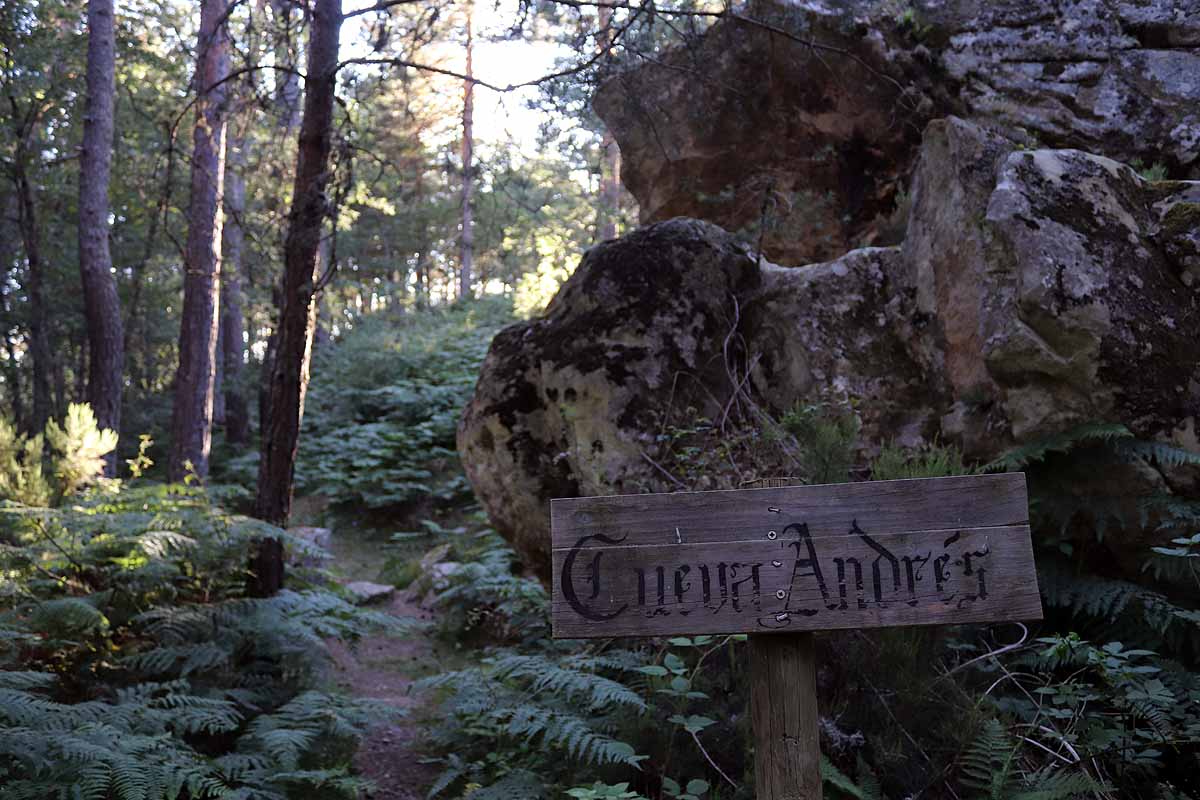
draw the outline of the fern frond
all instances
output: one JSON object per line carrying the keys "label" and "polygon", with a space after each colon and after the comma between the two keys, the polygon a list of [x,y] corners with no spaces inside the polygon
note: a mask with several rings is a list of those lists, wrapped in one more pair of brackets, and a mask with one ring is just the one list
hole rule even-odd
{"label": "fern frond", "polygon": [[547,692],[585,705],[589,708],[624,706],[640,711],[645,709],[645,702],[638,693],[622,684],[589,671],[575,669],[540,655],[511,655],[495,660],[492,664],[496,679],[516,678],[528,680],[534,693]]}
{"label": "fern frond", "polygon": [[1093,779],[1090,775],[1079,771],[1055,771],[1043,770],[1030,776],[1026,783],[1031,787],[1013,794],[1010,800],[1069,800],[1083,796],[1092,796],[1109,790],[1109,788]]}
{"label": "fern frond", "polygon": [[1030,464],[1044,459],[1052,453],[1065,453],[1084,442],[1110,442],[1120,439],[1132,438],[1133,434],[1127,427],[1119,423],[1088,423],[1067,431],[1028,443],[1009,452],[983,467],[983,471],[988,472],[1017,470]]}

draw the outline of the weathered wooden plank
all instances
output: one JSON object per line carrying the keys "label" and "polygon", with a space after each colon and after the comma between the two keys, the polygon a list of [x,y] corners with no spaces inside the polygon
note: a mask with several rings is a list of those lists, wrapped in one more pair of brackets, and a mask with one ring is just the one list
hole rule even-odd
{"label": "weathered wooden plank", "polygon": [[1025,477],[1021,472],[991,475],[704,492],[555,499],[551,501],[552,544],[555,549],[573,547],[580,536],[598,534],[625,535],[625,545],[672,543],[680,536],[689,543],[731,541],[756,538],[765,529],[778,528],[791,522],[804,521],[814,530],[835,529],[846,530],[849,519],[856,519],[861,527],[878,533],[1017,525],[1029,522]]}
{"label": "weathered wooden plank", "polygon": [[1024,479],[1020,474],[737,491],[556,500],[551,507],[554,532],[552,610],[555,636],[571,638],[692,633],[755,633],[1031,619],[1042,616],[1028,528]]}
{"label": "weathered wooden plank", "polygon": [[760,800],[822,800],[822,786],[820,769],[819,722],[816,688],[816,659],[812,633],[750,637],[751,677],[751,716],[755,739],[755,796]]}

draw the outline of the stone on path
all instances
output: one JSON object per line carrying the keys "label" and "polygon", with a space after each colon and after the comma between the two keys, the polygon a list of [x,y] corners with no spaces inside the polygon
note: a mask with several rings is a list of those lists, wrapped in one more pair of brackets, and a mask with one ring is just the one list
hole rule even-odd
{"label": "stone on path", "polygon": [[383,601],[392,598],[395,593],[395,587],[391,585],[379,584],[367,581],[355,581],[345,585],[345,589],[351,594],[356,604],[365,605]]}

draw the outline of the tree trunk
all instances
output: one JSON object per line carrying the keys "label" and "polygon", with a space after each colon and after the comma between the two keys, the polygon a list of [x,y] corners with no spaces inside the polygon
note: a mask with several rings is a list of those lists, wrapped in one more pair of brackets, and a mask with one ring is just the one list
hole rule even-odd
{"label": "tree trunk", "polygon": [[[304,102],[292,204],[285,243],[284,274],[275,354],[272,366],[268,406],[268,425],[264,432],[254,516],[277,525],[287,524],[292,499],[293,477],[308,379],[317,306],[316,283],[318,275],[320,240],[327,209],[325,190],[329,179],[339,34],[342,22],[341,0],[316,0],[311,20]],[[274,591],[282,578],[282,571],[262,565],[258,574],[259,584],[251,587],[258,595]],[[273,555],[269,560],[272,567],[278,566]]]}
{"label": "tree trunk", "polygon": [[44,277],[40,243],[40,233],[32,187],[29,181],[26,165],[26,148],[23,143],[14,159],[13,167],[18,201],[18,224],[25,253],[28,272],[27,291],[30,307],[30,335],[29,350],[32,363],[33,397],[30,431],[41,432],[52,415],[53,407],[51,380],[53,367],[49,335],[49,320],[45,301],[43,281]]}
{"label": "tree trunk", "polygon": [[275,19],[275,27],[281,34],[275,45],[275,62],[281,69],[274,71],[275,81],[275,103],[280,112],[279,123],[289,133],[299,127],[301,120],[301,92],[299,75],[296,70],[296,47],[294,37],[296,33],[292,28],[292,8],[295,0],[271,0],[272,13]]}
{"label": "tree trunk", "polygon": [[274,311],[274,318],[265,344],[263,360],[260,365],[258,387],[258,403],[259,431],[260,441],[265,438],[270,427],[270,394],[271,380],[278,339],[279,307],[282,303],[280,287],[276,284],[272,288],[272,307]]}
{"label": "tree trunk", "polygon": [[473,109],[474,105],[473,56],[473,0],[466,0],[466,58],[462,123],[463,130],[461,155],[462,160],[461,214],[460,260],[458,294],[459,298],[471,297],[474,245],[472,204],[473,182]]}
{"label": "tree trunk", "polygon": [[226,441],[232,444],[243,444],[249,441],[248,409],[243,387],[244,359],[244,316],[241,278],[244,254],[244,230],[242,225],[245,208],[244,152],[245,142],[241,136],[230,137],[227,147],[225,207],[228,213],[223,230],[224,238],[223,266],[221,288],[221,332]]}
{"label": "tree trunk", "polygon": [[86,402],[88,365],[90,360],[87,346],[82,341],[72,348],[75,352],[75,361],[76,367],[73,372],[73,383],[70,402],[75,403]]}
{"label": "tree trunk", "polygon": [[230,0],[202,0],[196,80],[198,95],[191,175],[191,192],[188,235],[185,250],[184,294],[172,423],[173,445],[167,472],[171,481],[182,480],[188,473],[188,463],[199,478],[207,477],[211,438],[221,256],[224,148],[227,87],[221,84],[230,72],[229,49],[226,20]]}
{"label": "tree trunk", "polygon": [[[223,278],[219,288],[217,338],[214,359],[215,363],[213,387],[213,400],[212,423],[215,428],[223,428],[226,422],[226,414],[224,392],[225,379],[224,370],[224,351],[223,306],[225,290]],[[223,248],[222,257],[223,267],[227,268],[226,253]]]}
{"label": "tree trunk", "polygon": [[[601,223],[598,232],[600,240],[614,239],[617,235],[617,223],[620,211],[620,155],[619,148],[610,130],[606,127],[602,138],[601,153],[600,212]],[[598,44],[601,52],[611,57],[612,43],[612,23],[613,9],[611,3],[601,0],[598,10],[599,25]]]}
{"label": "tree trunk", "polygon": [[[109,246],[109,208],[108,195],[114,124],[114,21],[113,0],[89,0],[87,12],[88,48],[86,76],[87,94],[80,167],[78,243],[88,344],[88,365],[87,399],[96,415],[100,427],[120,431],[124,360],[124,337],[120,305]],[[106,458],[104,474],[115,478],[117,463],[115,451]]]}
{"label": "tree trunk", "polygon": [[[3,337],[6,356],[4,378],[13,416],[11,420],[18,430],[26,430],[26,419],[21,377],[16,345],[10,325],[4,325]],[[10,277],[9,270],[17,260],[16,241],[5,221],[16,218],[16,196],[4,194],[0,210],[0,287],[8,286]],[[0,289],[0,312],[7,321],[12,319],[13,307],[10,294]]]}

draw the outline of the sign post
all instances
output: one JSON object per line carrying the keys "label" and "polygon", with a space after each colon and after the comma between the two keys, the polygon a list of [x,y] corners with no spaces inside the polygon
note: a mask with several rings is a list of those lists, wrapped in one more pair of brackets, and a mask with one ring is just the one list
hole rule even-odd
{"label": "sign post", "polygon": [[560,499],[551,501],[553,560],[552,622],[555,638],[749,633],[752,665],[751,714],[755,732],[757,800],[818,800],[822,798],[813,630],[1041,619],[1041,605],[1034,567],[1024,474],[992,475],[705,492]]}

